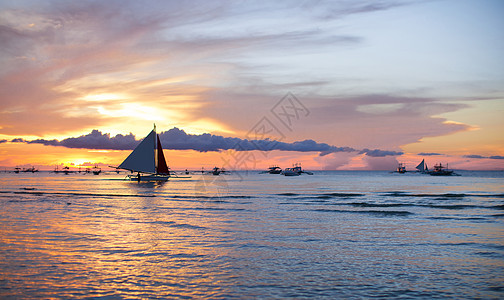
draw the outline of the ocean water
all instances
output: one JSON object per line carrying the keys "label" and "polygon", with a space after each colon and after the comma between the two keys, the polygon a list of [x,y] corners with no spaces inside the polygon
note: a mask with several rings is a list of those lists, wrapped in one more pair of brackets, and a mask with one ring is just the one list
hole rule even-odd
{"label": "ocean water", "polygon": [[110,174],[99,175],[36,173],[0,173],[0,299],[192,299],[263,299],[290,298],[343,299],[347,298],[504,299],[504,172],[480,172],[458,171],[463,176],[443,177],[383,172],[333,171],[295,177],[245,172],[217,176],[196,174],[189,178],[174,178],[164,183],[124,182],[124,175]]}

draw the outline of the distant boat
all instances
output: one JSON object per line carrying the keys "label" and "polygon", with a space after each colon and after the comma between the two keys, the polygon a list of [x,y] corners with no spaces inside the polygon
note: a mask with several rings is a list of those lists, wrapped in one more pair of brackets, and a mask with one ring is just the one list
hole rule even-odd
{"label": "distant boat", "polygon": [[433,170],[427,173],[433,176],[449,176],[454,175],[454,172],[452,170],[448,170],[448,166],[444,167],[440,162],[439,164],[435,165]]}
{"label": "distant boat", "polygon": [[402,174],[407,172],[404,163],[399,163],[397,168],[397,172]]}
{"label": "distant boat", "polygon": [[262,172],[264,173],[273,174],[280,174],[282,173],[282,169],[276,165],[272,165],[274,166],[270,166],[267,171]]}
{"label": "distant boat", "polygon": [[301,175],[301,172],[296,168],[298,167],[295,167],[291,168],[285,168],[282,172],[283,175],[286,176],[297,176]]}
{"label": "distant boat", "polygon": [[38,168],[37,170],[36,168],[32,166],[32,167],[24,169],[23,168],[23,172],[31,172],[33,173],[38,172]]}
{"label": "distant boat", "polygon": [[93,172],[94,175],[99,175],[101,172],[101,168],[97,168],[99,167],[96,165],[95,165],[92,172]]}
{"label": "distant boat", "polygon": [[67,166],[66,165],[63,169],[63,173],[66,175],[69,175],[67,174],[71,173],[70,168]]}
{"label": "distant boat", "polygon": [[222,171],[220,168],[216,167],[214,167],[212,171],[212,174],[215,175],[220,175],[220,174]]}
{"label": "distant boat", "polygon": [[294,164],[292,168],[285,168],[282,172],[281,174],[285,176],[298,176],[304,173],[309,175],[313,175],[313,173],[311,172],[305,171],[301,168],[301,164],[297,163],[295,164]]}
{"label": "distant boat", "polygon": [[128,178],[132,180],[141,181],[167,181],[170,176],[170,172],[166,163],[159,136],[156,132],[156,128],[154,124],[154,128],[131,153],[117,168],[128,170],[132,172],[137,172],[137,175],[129,175]]}
{"label": "distant boat", "polygon": [[64,166],[61,171],[60,169],[59,171],[59,167],[57,164],[55,168],[53,171],[55,173],[64,173],[66,175],[70,174],[68,173],[73,173],[68,166]]}
{"label": "distant boat", "polygon": [[425,162],[423,158],[422,162],[418,163],[420,164],[416,166],[416,169],[422,173],[428,173],[429,171],[426,163]]}

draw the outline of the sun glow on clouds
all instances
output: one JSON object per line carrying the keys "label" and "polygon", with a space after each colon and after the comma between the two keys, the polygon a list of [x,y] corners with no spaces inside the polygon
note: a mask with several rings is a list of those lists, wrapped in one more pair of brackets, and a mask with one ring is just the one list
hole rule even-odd
{"label": "sun glow on clouds", "polygon": [[212,119],[206,119],[205,118],[186,124],[184,127],[188,133],[193,134],[216,133],[236,134],[236,132],[231,129],[223,123],[217,121]]}
{"label": "sun glow on clouds", "polygon": [[124,95],[109,93],[105,93],[103,94],[91,94],[83,97],[82,100],[89,101],[104,101],[123,100],[128,98],[128,97]]}
{"label": "sun glow on clouds", "polygon": [[102,106],[96,106],[97,111],[102,115],[106,116],[115,117],[123,117],[127,118],[144,120],[157,121],[162,120],[166,115],[166,111],[164,114],[160,112],[160,110],[153,107],[145,106],[141,104],[137,103],[121,103],[119,108],[115,109],[109,108]]}

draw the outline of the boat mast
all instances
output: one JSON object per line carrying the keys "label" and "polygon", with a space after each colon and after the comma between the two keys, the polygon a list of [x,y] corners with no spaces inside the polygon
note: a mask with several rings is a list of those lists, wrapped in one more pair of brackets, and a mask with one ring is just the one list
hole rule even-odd
{"label": "boat mast", "polygon": [[153,123],[153,129],[154,133],[153,137],[154,141],[154,157],[155,173],[158,173],[158,157],[157,144],[157,140],[156,125],[157,124]]}

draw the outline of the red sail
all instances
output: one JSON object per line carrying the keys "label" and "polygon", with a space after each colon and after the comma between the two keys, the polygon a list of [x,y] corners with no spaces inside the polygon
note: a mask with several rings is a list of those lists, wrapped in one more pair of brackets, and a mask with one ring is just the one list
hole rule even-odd
{"label": "red sail", "polygon": [[157,174],[170,175],[168,167],[164,156],[162,147],[160,142],[159,135],[157,135],[157,147],[158,159]]}

